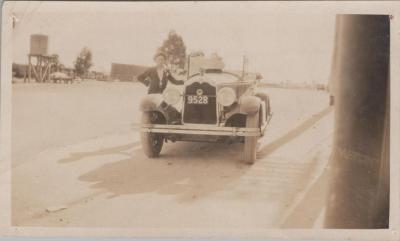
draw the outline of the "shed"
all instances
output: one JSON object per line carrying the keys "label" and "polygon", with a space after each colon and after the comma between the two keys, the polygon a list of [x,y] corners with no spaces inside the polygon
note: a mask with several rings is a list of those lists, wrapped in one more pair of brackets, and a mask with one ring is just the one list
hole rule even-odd
{"label": "shed", "polygon": [[123,81],[136,81],[136,77],[144,72],[148,67],[144,66],[128,64],[114,63],[112,63],[111,68],[111,79],[117,79]]}

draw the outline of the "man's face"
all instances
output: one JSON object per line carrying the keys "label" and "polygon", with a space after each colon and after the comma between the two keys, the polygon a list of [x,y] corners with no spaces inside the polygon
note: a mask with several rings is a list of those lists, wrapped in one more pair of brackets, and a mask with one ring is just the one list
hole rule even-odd
{"label": "man's face", "polygon": [[164,57],[160,55],[156,57],[155,60],[157,66],[160,67],[164,66],[166,61]]}

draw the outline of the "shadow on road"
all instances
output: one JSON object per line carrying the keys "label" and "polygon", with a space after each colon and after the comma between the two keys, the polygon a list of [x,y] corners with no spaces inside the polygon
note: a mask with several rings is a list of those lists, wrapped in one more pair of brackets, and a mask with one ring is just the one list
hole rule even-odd
{"label": "shadow on road", "polygon": [[[70,157],[60,160],[59,163],[69,163],[91,157],[99,157],[107,155],[113,155],[121,159],[120,153],[128,157],[104,165],[80,176],[78,180],[91,183],[91,188],[101,191],[105,191],[112,194],[110,197],[133,194],[154,193],[166,195],[175,195],[179,202],[190,202],[216,192],[232,190],[235,186],[235,182],[249,170],[249,166],[239,161],[242,148],[241,144],[228,145],[224,144],[196,143],[179,142],[174,144],[169,143],[165,145],[160,157],[155,159],[150,159],[146,157],[141,149],[136,148],[140,143],[132,143],[125,145],[101,149],[91,152],[72,153]],[[260,150],[258,157],[262,158],[297,137],[330,112],[333,108],[326,108],[280,138]]]}
{"label": "shadow on road", "polygon": [[57,162],[62,163],[68,163],[78,161],[82,159],[87,158],[94,156],[108,155],[113,154],[119,153],[120,154],[125,154],[129,156],[130,156],[130,154],[123,151],[127,151],[135,147],[140,145],[140,142],[135,142],[125,145],[107,148],[100,149],[95,151],[85,152],[78,152],[72,153],[69,157],[61,159]]}
{"label": "shadow on road", "polygon": [[[163,151],[163,155],[155,159],[150,159],[146,157],[141,149],[134,150],[130,158],[123,159],[115,162],[105,164],[94,170],[80,176],[78,180],[93,183],[90,188],[104,190],[113,194],[110,197],[122,195],[147,193],[154,192],[165,195],[177,195],[178,201],[185,202],[189,202],[206,196],[211,193],[230,189],[236,180],[248,170],[248,166],[238,161],[237,157],[241,149],[238,144],[229,146],[222,144],[218,144],[212,145],[204,143],[176,143],[166,145]],[[97,155],[111,154],[110,150],[115,151],[117,153],[122,150],[126,151],[127,146],[121,146],[98,151]],[[97,153],[90,153],[90,156],[95,156]]]}
{"label": "shadow on road", "polygon": [[333,111],[333,107],[328,107],[323,110],[316,114],[315,114],[298,126],[291,130],[287,133],[281,137],[271,143],[260,149],[258,154],[256,155],[260,158],[264,157],[270,154],[285,144],[289,142],[299,136],[304,132],[310,128],[317,122],[332,111]]}

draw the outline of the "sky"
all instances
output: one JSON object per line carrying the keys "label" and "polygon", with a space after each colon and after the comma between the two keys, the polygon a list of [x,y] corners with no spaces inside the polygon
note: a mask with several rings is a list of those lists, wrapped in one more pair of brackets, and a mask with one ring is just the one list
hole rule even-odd
{"label": "sky", "polygon": [[216,52],[223,58],[227,69],[241,69],[243,56],[246,55],[249,60],[249,70],[260,72],[267,81],[313,82],[326,83],[329,77],[333,48],[335,15],[316,5],[306,7],[293,4],[285,4],[257,2],[248,3],[242,2],[212,2],[180,3],[169,2],[131,3],[127,2],[111,3],[16,2],[8,6],[17,20],[13,33],[13,46],[14,62],[23,64],[27,62],[31,34],[44,34],[49,36],[48,54],[58,54],[62,63],[69,67],[73,67],[73,62],[83,47],[88,47],[93,53],[94,70],[109,72],[113,62],[148,66],[154,64],[152,58],[156,50],[167,36],[170,30],[175,30],[183,39],[188,51],[203,50],[207,55]]}

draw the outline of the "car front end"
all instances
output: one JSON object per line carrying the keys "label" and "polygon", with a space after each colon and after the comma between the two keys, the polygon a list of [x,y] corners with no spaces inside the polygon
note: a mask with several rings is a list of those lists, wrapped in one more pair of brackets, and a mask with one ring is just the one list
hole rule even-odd
{"label": "car front end", "polygon": [[233,73],[225,72],[220,69],[207,69],[189,77],[182,88],[169,83],[162,94],[152,94],[145,97],[140,104],[140,108],[143,113],[141,132],[142,143],[147,156],[152,157],[158,156],[164,142],[186,141],[203,142],[244,143],[243,159],[252,164],[256,158],[257,139],[263,136],[271,116],[268,95],[261,93],[257,93],[257,79],[243,78]]}

